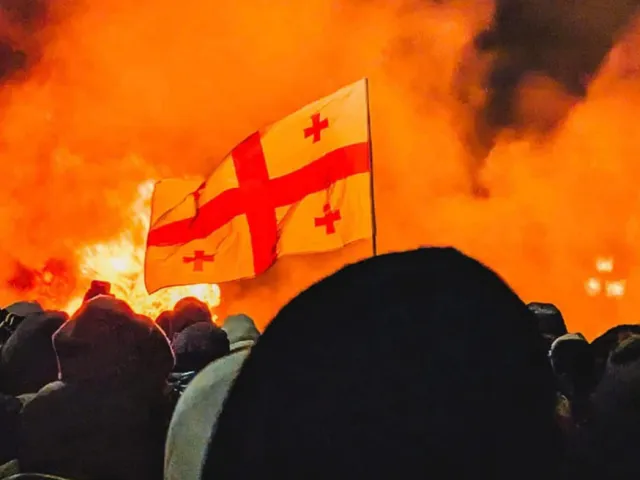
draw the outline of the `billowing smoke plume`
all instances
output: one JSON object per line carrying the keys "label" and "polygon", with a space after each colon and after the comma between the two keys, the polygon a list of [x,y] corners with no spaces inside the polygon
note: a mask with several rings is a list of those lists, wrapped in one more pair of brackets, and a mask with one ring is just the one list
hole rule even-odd
{"label": "billowing smoke plume", "polygon": [[[493,147],[500,132],[506,128],[543,137],[556,129],[566,118],[571,108],[586,97],[589,85],[613,47],[630,25],[640,5],[639,0],[618,0],[614,2],[558,0],[497,0],[491,23],[475,37],[462,63],[458,86],[460,98],[471,107],[470,118],[463,128],[463,140],[469,149],[472,173],[481,166]],[[486,93],[477,105],[472,105],[469,91],[476,87]],[[527,98],[534,90],[543,91],[531,108],[527,109]]]}
{"label": "billowing smoke plume", "polygon": [[11,80],[12,76],[19,74],[24,74],[28,67],[36,63],[40,57],[41,53],[40,43],[42,30],[49,20],[49,11],[47,2],[43,0],[0,0],[0,82],[4,83]]}
{"label": "billowing smoke plume", "polygon": [[[592,334],[617,321],[636,321],[640,303],[640,198],[636,180],[640,177],[640,127],[635,106],[640,102],[640,83],[632,77],[621,80],[617,65],[629,65],[628,53],[637,52],[638,41],[597,75],[586,100],[571,110],[566,121],[542,147],[523,141],[499,137],[483,168],[483,180],[493,195],[483,203],[469,197],[463,144],[457,134],[467,116],[450,89],[466,46],[491,23],[492,5],[474,0],[427,1],[345,0],[136,0],[56,0],[30,36],[17,29],[12,49],[25,52],[28,67],[9,76],[0,89],[0,304],[37,294],[32,285],[56,277],[82,290],[83,278],[76,276],[79,251],[88,244],[107,242],[131,224],[130,209],[141,182],[169,175],[203,174],[247,133],[365,75],[370,81],[379,251],[410,248],[423,244],[453,244],[496,268],[525,299],[557,302],[571,326]],[[293,294],[353,256],[334,255],[287,260],[261,278],[224,297],[231,310],[248,312],[264,323]],[[605,295],[607,281],[627,280],[625,297],[615,301]],[[545,104],[531,94],[518,103],[525,112]],[[598,272],[595,261],[600,256],[614,259],[612,271]],[[482,105],[483,90],[470,88],[471,104]],[[587,296],[585,282],[589,282],[594,297]]]}

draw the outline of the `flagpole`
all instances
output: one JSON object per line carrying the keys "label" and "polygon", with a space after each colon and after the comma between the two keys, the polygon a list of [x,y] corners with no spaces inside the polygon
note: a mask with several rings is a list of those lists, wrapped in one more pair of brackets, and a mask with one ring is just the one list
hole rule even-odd
{"label": "flagpole", "polygon": [[372,232],[372,246],[373,256],[377,256],[377,230],[375,206],[374,183],[373,149],[372,148],[371,121],[370,115],[369,94],[369,85],[368,78],[365,78],[365,93],[367,105],[367,121],[368,141],[369,149],[370,171],[370,190],[371,210]]}

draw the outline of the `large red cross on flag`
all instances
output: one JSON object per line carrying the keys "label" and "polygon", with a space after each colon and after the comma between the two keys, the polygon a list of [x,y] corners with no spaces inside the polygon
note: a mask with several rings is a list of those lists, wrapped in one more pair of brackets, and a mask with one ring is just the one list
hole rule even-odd
{"label": "large red cross on flag", "polygon": [[218,283],[256,276],[266,271],[280,256],[337,250],[355,241],[372,237],[370,133],[368,123],[367,80],[361,80],[315,102],[251,135],[234,148],[206,180],[169,179],[158,182],[154,190],[145,264],[145,281],[149,293],[171,286],[207,283]]}

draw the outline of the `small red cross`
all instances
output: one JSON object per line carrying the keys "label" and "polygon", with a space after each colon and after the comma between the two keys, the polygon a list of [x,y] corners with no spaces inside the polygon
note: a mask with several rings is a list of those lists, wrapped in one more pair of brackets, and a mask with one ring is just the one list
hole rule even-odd
{"label": "small red cross", "polygon": [[332,211],[329,204],[325,204],[323,208],[324,216],[319,218],[314,218],[314,223],[316,227],[326,227],[326,234],[332,234],[336,233],[335,222],[341,220],[341,215],[339,210]]}
{"label": "small red cross", "polygon": [[320,120],[320,115],[321,114],[317,113],[311,116],[312,126],[304,129],[304,137],[305,139],[313,135],[313,143],[320,141],[321,137],[321,131],[329,127],[329,123],[327,118]]}
{"label": "small red cross", "polygon": [[197,272],[202,272],[204,268],[204,262],[213,262],[216,255],[206,255],[203,250],[196,250],[193,257],[183,257],[183,263],[188,264],[193,262],[193,270]]}

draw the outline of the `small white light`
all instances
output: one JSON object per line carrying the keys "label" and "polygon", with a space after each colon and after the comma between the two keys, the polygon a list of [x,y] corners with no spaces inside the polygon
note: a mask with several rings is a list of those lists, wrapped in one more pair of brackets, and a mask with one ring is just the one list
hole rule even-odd
{"label": "small white light", "polygon": [[596,259],[596,269],[598,272],[609,273],[613,271],[614,266],[614,262],[613,258],[609,257],[601,257]]}
{"label": "small white light", "polygon": [[605,289],[606,287],[606,297],[612,297],[619,298],[624,296],[626,284],[625,280],[616,281],[606,282]]}
{"label": "small white light", "polygon": [[601,282],[596,278],[590,278],[585,284],[585,288],[588,295],[592,296],[596,296],[600,293],[602,288],[601,286]]}

